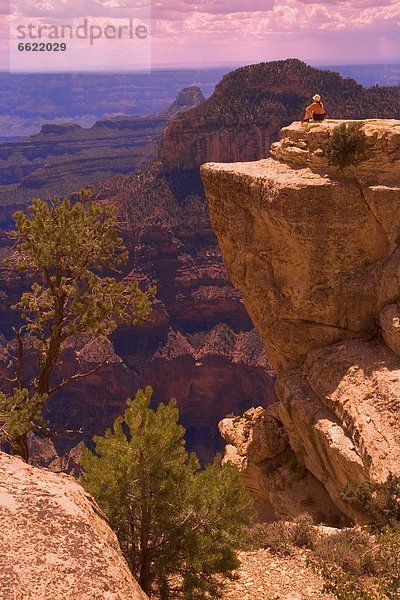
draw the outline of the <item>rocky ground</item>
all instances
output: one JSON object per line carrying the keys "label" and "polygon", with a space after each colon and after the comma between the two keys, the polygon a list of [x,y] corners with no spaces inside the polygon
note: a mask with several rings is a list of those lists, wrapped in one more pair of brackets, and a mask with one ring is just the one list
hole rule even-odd
{"label": "rocky ground", "polygon": [[323,581],[307,564],[307,551],[299,549],[289,556],[282,556],[274,554],[268,549],[261,549],[256,551],[240,553],[241,565],[237,572],[238,577],[236,580],[227,582],[225,590],[222,596],[223,600],[312,600],[321,599],[328,600],[334,597],[322,592]]}

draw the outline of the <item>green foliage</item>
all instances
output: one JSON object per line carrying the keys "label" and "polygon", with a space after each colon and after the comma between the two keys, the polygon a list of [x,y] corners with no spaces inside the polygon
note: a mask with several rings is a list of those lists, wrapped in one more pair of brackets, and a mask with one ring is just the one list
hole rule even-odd
{"label": "green foliage", "polygon": [[365,511],[370,517],[370,524],[366,531],[358,530],[345,530],[334,535],[321,538],[316,546],[313,557],[314,564],[324,578],[326,591],[333,593],[338,600],[351,600],[360,598],[366,600],[391,600],[400,599],[400,477],[390,475],[384,483],[355,483],[347,486],[341,493],[342,499],[358,510]]}
{"label": "green foliage", "polygon": [[366,138],[365,134],[362,130],[363,123],[357,122],[351,123],[342,123],[335,128],[326,146],[326,150],[329,164],[334,166],[341,170],[351,165],[355,166],[364,159],[366,152]]}
{"label": "green foliage", "polygon": [[214,92],[207,102],[177,116],[174,122],[174,128],[183,128],[188,125],[192,125],[194,120],[204,128],[214,127],[216,131],[234,126],[248,131],[253,124],[263,127],[272,127],[277,130],[302,117],[305,107],[316,90],[322,95],[330,117],[341,119],[400,118],[400,91],[398,87],[382,87],[376,86],[366,89],[349,78],[342,79],[339,73],[313,68],[296,58],[262,63],[239,68],[225,75],[217,85]]}
{"label": "green foliage", "polygon": [[325,580],[324,590],[339,600],[400,600],[400,530],[391,530],[374,535],[362,530],[355,529],[341,531],[330,535],[320,536],[316,545],[310,562]]}
{"label": "green foliage", "polygon": [[135,399],[127,401],[127,410],[102,437],[94,437],[95,451],[84,449],[82,460],[85,471],[83,483],[105,512],[118,536],[123,552],[133,573],[146,593],[155,589],[160,600],[176,597],[192,600],[218,597],[219,585],[216,573],[228,574],[239,565],[234,551],[240,544],[245,526],[250,518],[250,499],[240,483],[237,470],[231,466],[220,466],[220,456],[204,470],[200,472],[197,457],[186,453],[183,436],[185,431],[178,421],[179,415],[175,400],[171,400],[168,405],[160,404],[154,412],[149,407],[152,392],[151,387],[137,392]]}
{"label": "green foliage", "polygon": [[374,529],[385,529],[389,526],[395,528],[400,526],[400,477],[390,474],[386,481],[382,483],[373,483],[369,482],[359,483],[352,483],[345,487],[341,494],[341,498],[352,506],[359,510],[363,510],[370,515],[370,522]]}
{"label": "green foliage", "polygon": [[[13,395],[0,397],[1,422],[0,441],[16,442],[19,449],[23,446],[21,437],[31,430],[47,431],[40,410],[48,398],[78,376],[83,377],[85,373],[79,373],[67,380],[54,382],[54,372],[67,343],[78,336],[83,336],[86,342],[100,338],[108,342],[108,336],[120,323],[139,324],[149,315],[155,287],[142,292],[136,282],[119,282],[114,277],[100,275],[104,270],[117,272],[120,267],[126,263],[128,255],[117,232],[116,208],[91,202],[87,191],[81,191],[82,202],[71,203],[68,199],[61,200],[57,197],[51,205],[40,199],[34,199],[27,214],[19,210],[13,214],[17,229],[9,234],[15,241],[15,252],[9,262],[16,268],[26,273],[35,280],[29,291],[23,293],[19,302],[12,307],[20,311],[25,324],[17,333],[18,354],[15,379],[16,389]],[[24,356],[27,345],[35,351],[38,364],[38,375],[27,385],[24,375]],[[22,455],[26,458],[26,448]]]}
{"label": "green foliage", "polygon": [[40,281],[33,284],[31,291],[23,294],[20,301],[13,308],[20,310],[27,323],[27,331],[37,339],[39,352],[45,352],[49,348],[46,333],[50,330],[58,313],[57,309],[62,309],[63,321],[63,338],[82,333],[89,333],[95,336],[107,336],[116,328],[117,320],[136,324],[146,318],[150,312],[149,295],[141,292],[136,282],[121,284],[111,277],[101,277],[98,273],[105,269],[117,271],[127,261],[128,255],[116,230],[116,209],[112,206],[104,207],[95,202],[71,204],[68,198],[50,205],[41,199],[35,199],[30,207],[30,217],[19,210],[13,215],[17,228],[11,235],[17,242],[16,267],[21,270],[34,272]]}
{"label": "green foliage", "polygon": [[400,599],[400,529],[392,530],[388,529],[379,535],[380,557],[384,572],[384,576],[380,578],[379,587],[380,593],[386,597],[392,599]]}
{"label": "green foliage", "polygon": [[[0,391],[0,440],[6,441],[12,445],[17,441],[25,437],[27,433],[31,430],[35,422],[44,425],[44,421],[41,416],[42,407],[48,397],[43,397],[36,393],[31,396],[26,388],[21,389],[15,388],[12,394],[5,394]],[[22,454],[25,450],[16,443],[14,446],[15,451]]]}

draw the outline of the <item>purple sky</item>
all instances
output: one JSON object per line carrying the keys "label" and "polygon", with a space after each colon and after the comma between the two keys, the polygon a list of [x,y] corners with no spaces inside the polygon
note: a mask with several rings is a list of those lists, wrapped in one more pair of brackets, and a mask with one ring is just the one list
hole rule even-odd
{"label": "purple sky", "polygon": [[400,57],[400,3],[386,0],[364,0],[316,2],[292,0],[276,1],[270,0],[171,0],[154,0],[153,15],[155,22],[153,37],[154,50],[153,57],[155,61],[180,61],[190,60],[197,63],[226,62],[255,62],[294,57],[314,62],[370,62]]}
{"label": "purple sky", "polygon": [[[292,57],[300,58],[312,63],[343,63],[388,61],[400,59],[400,2],[385,0],[356,0],[348,1],[334,0],[316,3],[308,0],[151,0],[152,66],[185,64],[189,65],[242,64]],[[21,18],[36,21],[68,22],[88,17],[105,23],[117,19],[126,19],[131,16],[136,0],[17,0],[11,3],[11,10]],[[0,0],[0,36],[6,38],[9,1]],[[125,40],[126,55],[130,52],[129,40]]]}

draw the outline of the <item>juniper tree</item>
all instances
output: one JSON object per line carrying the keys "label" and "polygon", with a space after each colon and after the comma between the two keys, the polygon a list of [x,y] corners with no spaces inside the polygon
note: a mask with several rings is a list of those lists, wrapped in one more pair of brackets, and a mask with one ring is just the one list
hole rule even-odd
{"label": "juniper tree", "polygon": [[355,166],[365,159],[367,147],[367,138],[362,128],[364,122],[351,122],[349,123],[342,123],[335,127],[326,145],[326,150],[328,158],[328,163],[340,170],[350,166]]}
{"label": "juniper tree", "polygon": [[[85,343],[98,338],[106,340],[119,323],[140,324],[150,313],[154,287],[141,292],[137,282],[122,282],[109,275],[117,272],[127,262],[128,254],[117,232],[116,207],[103,206],[90,200],[88,193],[81,191],[81,201],[75,203],[57,198],[50,204],[40,199],[34,199],[27,214],[18,210],[13,216],[17,228],[9,234],[15,242],[14,251],[9,261],[15,268],[25,272],[34,282],[29,291],[24,292],[13,308],[21,313],[23,325],[15,331],[17,351],[13,393],[0,392],[0,442],[8,441],[12,452],[28,459],[27,432],[34,431],[49,435],[48,424],[41,414],[47,400],[73,381],[97,370],[103,363],[98,364],[88,372],[78,372],[66,379],[60,379],[55,372],[67,343],[73,339],[85,338]],[[25,375],[27,347],[36,355],[37,373],[30,382]]]}
{"label": "juniper tree", "polygon": [[82,484],[95,498],[108,517],[111,525],[116,532],[124,554],[132,572],[145,592],[149,595],[153,590],[161,600],[176,597],[194,599],[218,598],[219,583],[216,574],[228,574],[239,565],[235,551],[243,539],[243,531],[251,516],[249,497],[240,482],[237,469],[229,465],[220,466],[220,456],[204,470],[200,470],[197,458],[186,453],[184,439],[184,429],[179,423],[179,414],[175,400],[159,405],[155,411],[149,408],[152,392],[151,387],[137,392],[135,399],[128,399],[126,411],[103,436],[94,436],[94,452],[84,447],[82,461],[85,472]]}

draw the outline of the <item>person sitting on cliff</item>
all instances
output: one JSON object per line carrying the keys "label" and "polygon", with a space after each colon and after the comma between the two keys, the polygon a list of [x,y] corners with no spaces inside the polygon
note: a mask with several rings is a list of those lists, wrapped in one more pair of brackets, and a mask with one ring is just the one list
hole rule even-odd
{"label": "person sitting on cliff", "polygon": [[311,118],[315,121],[323,121],[326,115],[324,106],[321,101],[321,97],[318,93],[313,96],[313,103],[306,107],[305,115],[303,121],[304,122],[309,122]]}

